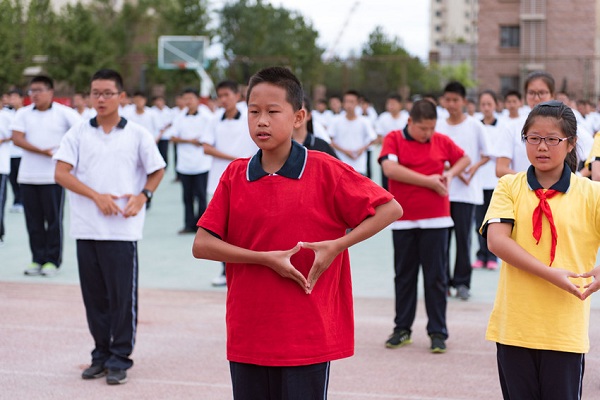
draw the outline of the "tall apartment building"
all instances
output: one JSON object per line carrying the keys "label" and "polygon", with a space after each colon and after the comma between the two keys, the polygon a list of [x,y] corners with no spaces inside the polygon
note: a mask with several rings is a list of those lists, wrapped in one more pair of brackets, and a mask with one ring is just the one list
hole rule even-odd
{"label": "tall apartment building", "polygon": [[478,35],[477,28],[478,0],[430,0],[430,57],[430,61],[437,62],[441,64],[455,64],[466,61],[471,62],[475,57],[475,49]]}
{"label": "tall apartment building", "polygon": [[596,98],[600,92],[600,0],[479,0],[477,54],[478,52],[477,77],[481,89],[489,88],[501,92],[512,89],[522,90],[523,80],[533,70],[544,70],[551,73],[555,78],[558,90],[565,91],[575,98]]}

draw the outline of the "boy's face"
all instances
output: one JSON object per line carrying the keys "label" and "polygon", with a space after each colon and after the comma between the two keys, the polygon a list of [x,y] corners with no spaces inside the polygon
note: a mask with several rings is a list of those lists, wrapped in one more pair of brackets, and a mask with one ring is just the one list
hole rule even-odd
{"label": "boy's face", "polygon": [[517,112],[518,110],[521,106],[521,102],[517,96],[511,95],[510,96],[506,96],[505,101],[504,103],[506,108],[511,112]]}
{"label": "boy's face", "polygon": [[430,140],[434,132],[437,121],[436,119],[424,119],[420,121],[416,122],[411,118],[409,117],[407,124],[408,134],[417,141],[421,143],[425,143]]}
{"label": "boy's face", "polygon": [[402,109],[402,104],[398,101],[395,99],[390,98],[386,100],[386,111],[387,111],[392,114],[396,114],[400,112]]}
{"label": "boy's face", "polygon": [[317,102],[316,107],[317,111],[322,112],[326,111],[327,107],[327,104],[322,102]]}
{"label": "boy's face", "polygon": [[358,104],[358,100],[357,96],[348,94],[343,96],[343,103],[342,103],[344,111],[348,114],[354,114],[357,106]]}
{"label": "boy's face", "polygon": [[184,93],[182,97],[182,99],[184,106],[188,108],[189,110],[193,112],[198,108],[199,104],[199,99],[195,94],[191,93]]}
{"label": "boy's face", "polygon": [[154,99],[154,106],[162,110],[166,105],[165,100],[161,97],[156,97],[158,98]]}
{"label": "boy's face", "polygon": [[85,103],[82,95],[78,94],[75,94],[73,97],[73,106],[77,108],[84,107],[85,107]]}
{"label": "boy's face", "polygon": [[145,97],[143,96],[134,96],[133,98],[133,102],[135,105],[137,109],[143,109],[146,105],[147,101]]}
{"label": "boy's face", "polygon": [[460,95],[456,93],[450,92],[446,92],[443,97],[443,102],[444,106],[450,115],[455,117],[461,115],[466,102],[464,98]]}
{"label": "boy's face", "polygon": [[248,124],[251,137],[258,147],[265,152],[276,152],[279,150],[289,151],[289,146],[294,128],[299,128],[303,123],[306,113],[304,109],[294,111],[292,106],[287,99],[287,94],[285,89],[268,83],[258,83],[252,90],[248,99]]}
{"label": "boy's face", "polygon": [[23,103],[23,97],[16,93],[11,93],[9,96],[8,104],[13,107],[15,108],[19,108],[22,107]]}
{"label": "boy's face", "polygon": [[90,97],[92,101],[92,106],[97,112],[98,117],[105,117],[118,112],[119,105],[125,95],[125,92],[119,92],[115,82],[112,80],[94,80],[91,84],[90,93],[91,93]]}
{"label": "boy's face", "polygon": [[30,94],[32,103],[37,107],[41,109],[48,107],[51,103],[53,98],[53,90],[51,89],[45,84],[41,82],[35,82],[30,85],[29,94]]}
{"label": "boy's face", "polygon": [[220,88],[217,92],[218,99],[220,104],[226,111],[230,111],[236,108],[236,106],[240,99],[239,93],[236,93],[229,88]]}
{"label": "boy's face", "polygon": [[334,97],[329,100],[329,104],[330,108],[333,112],[338,113],[341,111],[342,106],[341,102],[339,98]]}

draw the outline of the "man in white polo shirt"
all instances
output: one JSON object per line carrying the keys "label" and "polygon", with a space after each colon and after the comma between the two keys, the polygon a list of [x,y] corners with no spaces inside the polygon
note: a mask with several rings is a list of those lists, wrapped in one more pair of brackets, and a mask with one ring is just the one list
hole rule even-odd
{"label": "man in white polo shirt", "polygon": [[55,176],[57,182],[70,191],[71,235],[77,239],[77,255],[81,288],[89,328],[95,342],[91,366],[83,372],[82,379],[93,379],[107,375],[107,384],[121,384],[127,381],[126,371],[134,364],[130,358],[135,341],[137,318],[137,305],[138,269],[137,242],[142,236],[146,207],[163,176],[165,164],[156,146],[152,134],[143,127],[118,116],[119,99],[124,96],[122,78],[116,71],[104,69],[96,72],[91,81],[91,97],[98,116],[79,124],[68,131],[54,157],[57,162]]}
{"label": "man in white polo shirt", "polygon": [[207,190],[208,174],[212,164],[212,157],[204,153],[203,144],[207,130],[210,128],[211,120],[210,116],[201,111],[199,93],[194,89],[186,89],[183,93],[183,98],[188,110],[185,114],[180,115],[173,123],[173,132],[171,141],[177,144],[177,153],[176,170],[182,184],[184,208],[184,227],[177,233],[182,234],[195,234],[197,229],[196,224],[206,209],[207,205]]}
{"label": "man in white polo shirt", "polygon": [[71,108],[53,101],[53,80],[46,76],[37,76],[31,80],[29,92],[32,104],[17,111],[10,127],[14,144],[24,149],[17,179],[20,186],[32,258],[32,263],[23,271],[27,275],[36,275],[53,276],[58,272],[62,259],[62,225],[64,202],[64,189],[54,182],[54,162],[52,157],[66,131],[81,121],[81,117]]}

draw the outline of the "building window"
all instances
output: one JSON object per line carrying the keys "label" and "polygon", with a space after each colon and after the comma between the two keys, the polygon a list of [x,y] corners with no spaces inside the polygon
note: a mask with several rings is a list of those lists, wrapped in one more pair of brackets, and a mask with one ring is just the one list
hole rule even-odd
{"label": "building window", "polygon": [[513,76],[500,76],[500,93],[504,94],[509,91],[514,90],[518,90],[519,86],[519,77],[520,76],[517,75]]}
{"label": "building window", "polygon": [[436,25],[435,27],[435,31],[437,32],[441,32],[442,30],[440,25]]}
{"label": "building window", "polygon": [[518,48],[520,45],[520,26],[500,26],[500,48]]}
{"label": "building window", "polygon": [[438,10],[438,11],[435,12],[436,17],[440,17],[442,16],[442,12]]}

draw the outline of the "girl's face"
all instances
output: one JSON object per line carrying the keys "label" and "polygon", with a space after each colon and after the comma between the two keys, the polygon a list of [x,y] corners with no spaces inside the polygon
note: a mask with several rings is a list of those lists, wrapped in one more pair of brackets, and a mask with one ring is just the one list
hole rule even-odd
{"label": "girl's face", "polygon": [[479,108],[483,115],[487,118],[493,118],[495,109],[497,105],[492,96],[487,93],[485,93],[480,96],[479,103]]}
{"label": "girl's face", "polygon": [[[529,160],[536,170],[536,172],[540,172],[546,174],[561,173],[566,157],[569,152],[573,151],[574,147],[568,140],[564,140],[554,146],[548,145],[545,140],[541,140],[539,144],[534,145],[526,141],[526,147],[527,155]],[[545,138],[555,137],[556,138],[565,138],[566,136],[555,118],[547,117],[536,117],[526,134],[526,136]]]}
{"label": "girl's face", "polygon": [[546,83],[541,79],[535,79],[529,83],[526,92],[526,99],[528,106],[532,109],[539,103],[551,100],[553,98],[553,94],[550,90]]}

